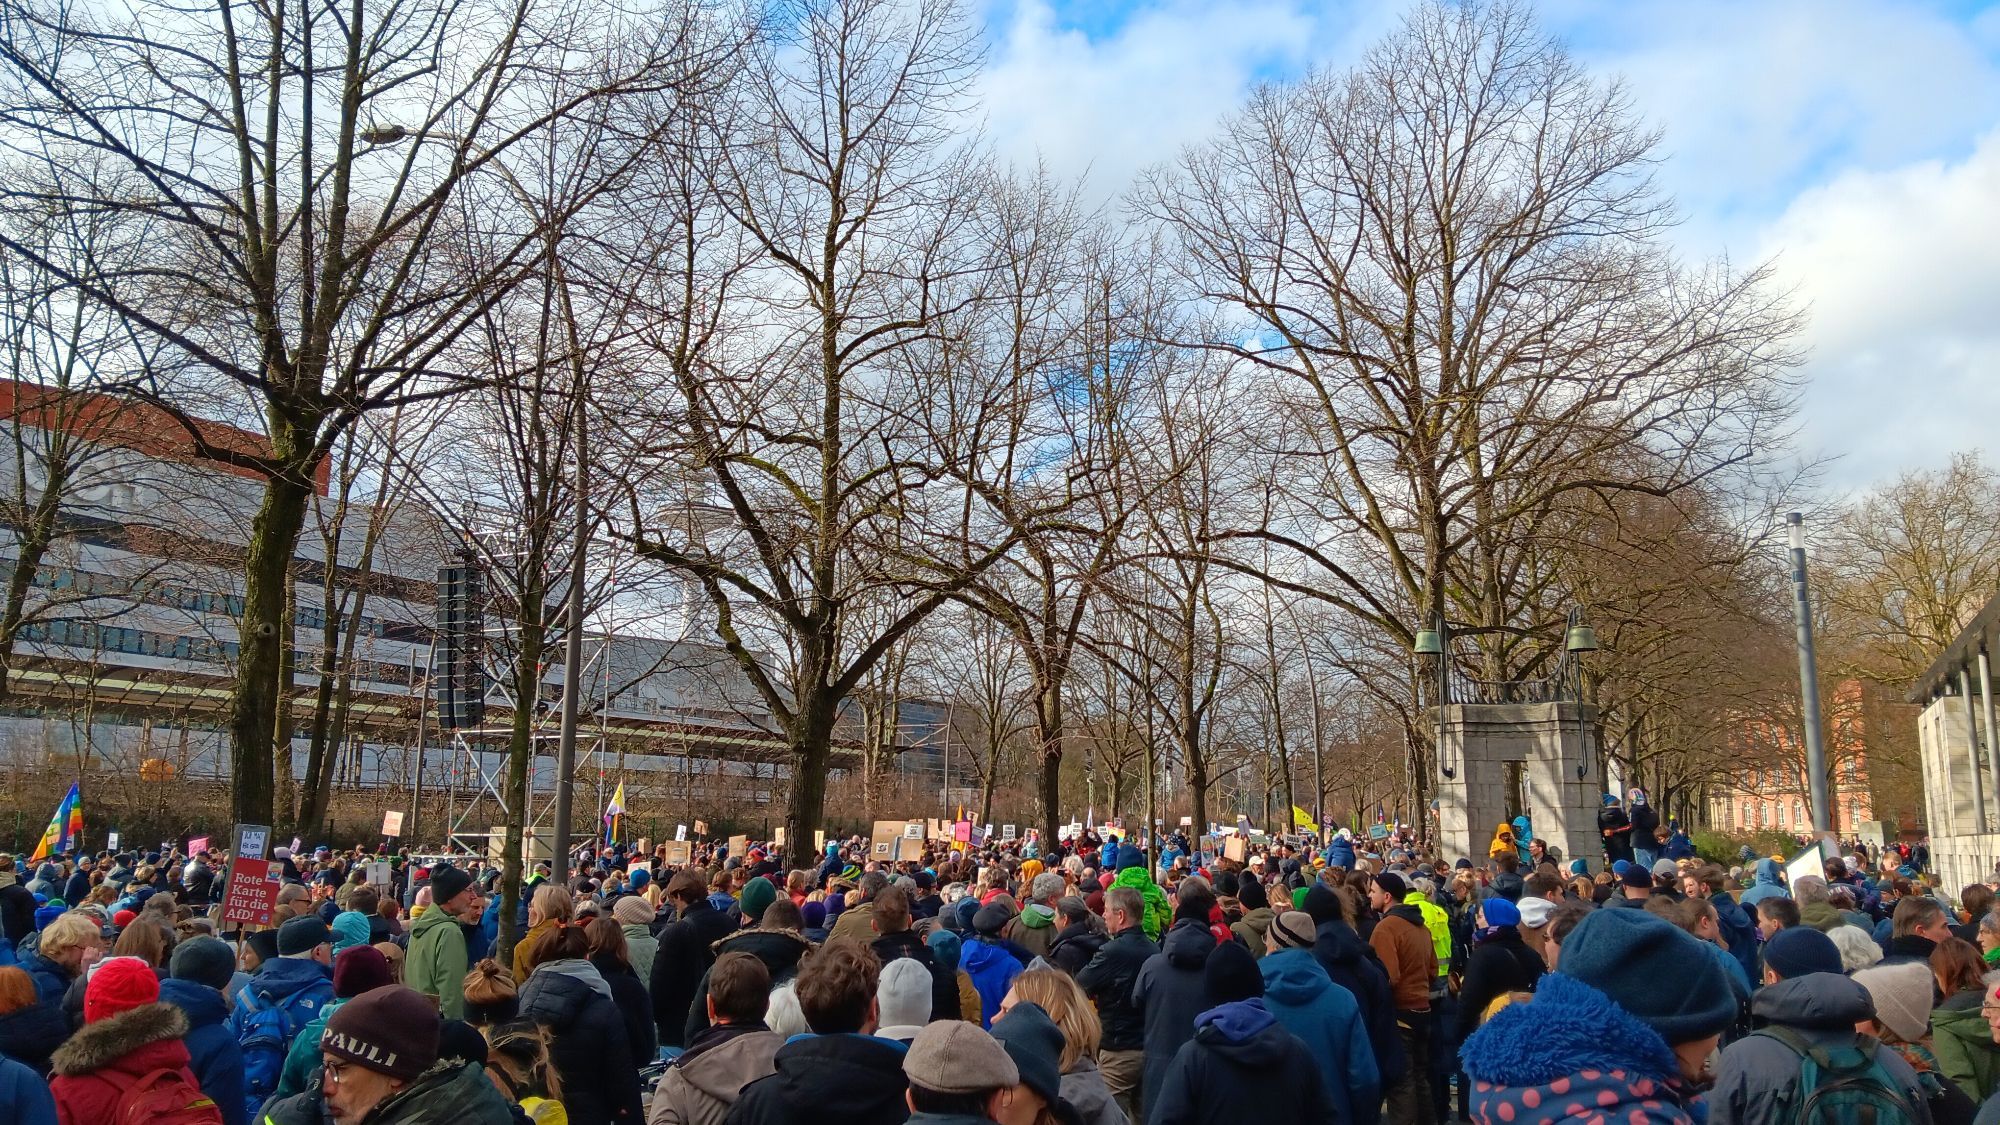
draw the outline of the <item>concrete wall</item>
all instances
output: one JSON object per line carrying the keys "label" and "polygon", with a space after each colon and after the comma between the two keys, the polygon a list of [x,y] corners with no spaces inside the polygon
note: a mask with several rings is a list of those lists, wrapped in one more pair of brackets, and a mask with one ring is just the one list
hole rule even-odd
{"label": "concrete wall", "polygon": [[[1924,708],[1918,719],[1920,756],[1933,864],[1947,893],[1956,895],[1963,886],[1984,880],[1993,872],[1996,859],[2000,859],[2000,832],[1986,831],[2000,822],[1991,814],[1996,797],[1995,786],[1982,754],[1976,762],[1966,716],[1966,700],[1958,696],[1941,696]],[[1988,813],[1983,819],[1974,801],[1973,771],[1978,770]]]}
{"label": "concrete wall", "polygon": [[[1485,857],[1496,826],[1509,819],[1508,762],[1521,763],[1522,792],[1535,836],[1562,850],[1564,858],[1585,858],[1599,865],[1603,856],[1595,821],[1605,788],[1595,760],[1599,738],[1597,707],[1569,702],[1536,704],[1453,704],[1442,709],[1437,786],[1444,855]],[[1584,777],[1576,776],[1581,762]],[[1443,776],[1448,767],[1455,776]]]}

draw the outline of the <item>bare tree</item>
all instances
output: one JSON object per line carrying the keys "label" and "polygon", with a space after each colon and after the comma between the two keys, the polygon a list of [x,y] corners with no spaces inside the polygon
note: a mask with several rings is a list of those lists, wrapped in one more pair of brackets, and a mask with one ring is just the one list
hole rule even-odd
{"label": "bare tree", "polygon": [[[1398,648],[1440,613],[1480,642],[1480,675],[1501,680],[1544,653],[1561,620],[1547,612],[1558,598],[1509,599],[1510,579],[1548,512],[1570,493],[1664,493],[1757,468],[1781,435],[1792,397],[1786,345],[1796,321],[1759,271],[1683,270],[1664,236],[1672,211],[1648,178],[1657,138],[1637,123],[1622,88],[1594,80],[1512,0],[1420,6],[1349,74],[1324,73],[1260,91],[1220,135],[1144,186],[1138,202],[1174,241],[1192,299],[1234,310],[1240,329],[1191,342],[1223,354],[1266,381],[1294,469],[1270,520],[1218,533],[1271,540],[1311,565],[1290,587],[1334,605]],[[1428,757],[1419,754],[1413,802],[1427,804]]]}
{"label": "bare tree", "polygon": [[[77,267],[0,228],[0,246],[58,277],[160,347],[167,359],[125,389],[177,415],[199,456],[259,474],[267,483],[247,543],[240,656],[230,714],[235,820],[269,822],[273,795],[273,743],[279,732],[293,558],[317,481],[335,444],[364,414],[455,392],[485,378],[455,351],[467,329],[533,267],[546,247],[537,218],[515,207],[488,170],[519,142],[602,99],[658,84],[658,56],[674,49],[673,22],[629,22],[611,9],[523,0],[496,8],[460,0],[402,3],[268,2],[197,10],[153,0],[87,6],[62,0],[7,0],[0,13],[0,141],[42,173],[29,183],[0,183],[0,207],[42,209],[55,200],[153,227],[147,260]],[[216,442],[195,417],[214,409],[262,426],[264,443]],[[523,75],[557,76],[557,97],[521,100],[512,96]],[[600,65],[578,65],[594,44],[617,44]],[[84,154],[97,154],[114,167],[84,174]],[[458,204],[485,192],[476,213]]]}

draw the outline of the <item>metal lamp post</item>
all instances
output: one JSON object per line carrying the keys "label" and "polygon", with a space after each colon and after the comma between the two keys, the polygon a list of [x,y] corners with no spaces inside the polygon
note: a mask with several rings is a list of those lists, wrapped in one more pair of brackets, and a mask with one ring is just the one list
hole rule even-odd
{"label": "metal lamp post", "polygon": [[1821,727],[1821,707],[1818,688],[1812,619],[1807,579],[1802,514],[1795,511],[1787,515],[1790,563],[1796,626],[1796,644],[1800,669],[1802,714],[1810,799],[1812,829],[1816,836],[1826,836],[1830,827],[1826,762]]}

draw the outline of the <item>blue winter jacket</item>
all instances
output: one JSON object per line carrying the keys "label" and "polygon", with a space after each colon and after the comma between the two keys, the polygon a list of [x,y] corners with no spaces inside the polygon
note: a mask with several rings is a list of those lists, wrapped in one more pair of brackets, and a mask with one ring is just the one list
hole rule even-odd
{"label": "blue winter jacket", "polygon": [[1754,981],[1761,975],[1757,966],[1758,950],[1758,938],[1755,923],[1749,912],[1735,902],[1727,892],[1713,892],[1708,900],[1717,913],[1719,931],[1728,952],[1742,970],[1746,981]]}
{"label": "blue winter jacket", "polygon": [[1747,911],[1766,898],[1777,897],[1790,897],[1790,893],[1779,880],[1779,864],[1775,861],[1767,858],[1756,862],[1753,885],[1740,896],[1740,903]]}
{"label": "blue winter jacket", "polygon": [[1022,962],[1001,945],[977,939],[963,943],[959,965],[968,974],[981,1000],[981,1026],[989,1028],[1012,982],[1023,970]]}
{"label": "blue winter jacket", "polygon": [[1265,984],[1264,1002],[1267,1010],[1311,1051],[1321,1073],[1329,1078],[1327,1085],[1341,1122],[1372,1125],[1378,1120],[1381,1095],[1379,1071],[1357,1001],[1345,988],[1337,986],[1308,949],[1288,949],[1268,954],[1258,962]]}
{"label": "blue winter jacket", "polygon": [[15,1125],[57,1125],[58,1119],[49,1083],[24,1063],[0,1055],[0,1119]]}
{"label": "blue winter jacket", "polygon": [[225,1125],[247,1125],[249,1115],[244,1088],[244,1065],[242,1051],[228,1024],[229,1008],[219,990],[192,981],[171,978],[160,982],[160,999],[180,1009],[188,1018],[190,1030],[181,1040],[191,1056],[190,1066],[202,1091],[217,1104]]}
{"label": "blue winter jacket", "polygon": [[1324,857],[1329,867],[1338,867],[1348,871],[1354,870],[1356,857],[1355,850],[1351,840],[1336,836],[1329,844],[1325,851]]}
{"label": "blue winter jacket", "polygon": [[35,986],[37,1000],[41,1003],[59,1007],[73,980],[73,975],[60,965],[43,957],[38,951],[22,954],[17,966],[29,974]]}

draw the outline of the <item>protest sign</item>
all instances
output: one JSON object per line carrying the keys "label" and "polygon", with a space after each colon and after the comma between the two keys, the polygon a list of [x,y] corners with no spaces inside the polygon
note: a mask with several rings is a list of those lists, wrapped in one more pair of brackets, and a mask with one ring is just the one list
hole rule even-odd
{"label": "protest sign", "polygon": [[728,855],[732,857],[743,857],[747,855],[749,842],[748,835],[738,835],[729,836],[727,843]]}
{"label": "protest sign", "polygon": [[188,839],[186,854],[192,856],[208,849],[211,837],[203,836]]}
{"label": "protest sign", "polygon": [[664,851],[664,862],[670,865],[686,865],[692,862],[692,843],[684,840],[677,840],[663,845]]}
{"label": "protest sign", "polygon": [[389,810],[384,813],[381,829],[381,835],[388,837],[400,837],[404,816],[403,811]]}
{"label": "protest sign", "polygon": [[233,833],[234,847],[225,883],[220,921],[224,927],[240,929],[246,926],[263,926],[269,924],[282,878],[283,864],[267,859],[270,829],[266,826],[238,824]]}
{"label": "protest sign", "polygon": [[688,826],[685,824],[676,824],[675,842],[684,842],[687,840]]}
{"label": "protest sign", "polygon": [[708,833],[708,826],[706,821],[698,819],[694,821],[693,829],[696,835],[705,837]]}
{"label": "protest sign", "polygon": [[1018,829],[1016,825],[1012,824],[1004,824],[1002,827],[1002,839],[1005,841],[1012,841],[1018,839]]}

